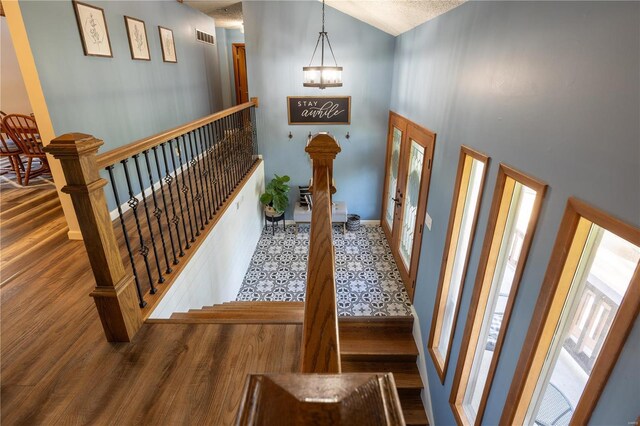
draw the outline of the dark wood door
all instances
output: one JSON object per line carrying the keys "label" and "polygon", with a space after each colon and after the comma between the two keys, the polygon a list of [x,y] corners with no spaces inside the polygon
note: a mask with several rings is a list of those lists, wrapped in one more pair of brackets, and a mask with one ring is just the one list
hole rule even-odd
{"label": "dark wood door", "polygon": [[409,296],[413,300],[428,198],[428,194],[436,134],[394,113],[390,113],[385,181],[381,223]]}
{"label": "dark wood door", "polygon": [[236,101],[236,105],[241,104],[249,101],[246,61],[246,52],[244,43],[234,43],[232,46],[234,70]]}

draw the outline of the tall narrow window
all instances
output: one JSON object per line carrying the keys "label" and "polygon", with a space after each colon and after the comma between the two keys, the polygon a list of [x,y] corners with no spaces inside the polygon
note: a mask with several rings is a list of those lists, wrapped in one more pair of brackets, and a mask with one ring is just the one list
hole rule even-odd
{"label": "tall narrow window", "polygon": [[529,331],[517,368],[503,415],[502,423],[537,424],[587,424],[595,405],[635,319],[640,301],[640,230],[625,224],[573,198],[568,204]]}
{"label": "tall narrow window", "polygon": [[481,258],[457,367],[450,400],[457,420],[462,424],[480,424],[514,301],[536,225],[546,185],[501,163],[499,171]]}
{"label": "tall narrow window", "polygon": [[448,228],[448,232],[443,255],[442,267],[433,318],[428,347],[441,380],[444,383],[453,333],[457,319],[459,301],[462,293],[462,286],[465,279],[468,259],[475,230],[488,161],[488,157],[462,145],[459,161]]}

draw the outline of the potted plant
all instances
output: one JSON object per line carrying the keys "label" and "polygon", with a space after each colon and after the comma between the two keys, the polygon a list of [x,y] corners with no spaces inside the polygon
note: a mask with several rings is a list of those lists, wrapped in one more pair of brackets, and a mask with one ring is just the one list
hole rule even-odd
{"label": "potted plant", "polygon": [[273,179],[266,185],[264,193],[260,197],[260,201],[264,206],[265,214],[270,217],[276,217],[281,216],[289,205],[288,193],[290,188],[287,182],[290,182],[290,177],[286,175],[282,176],[275,174]]}

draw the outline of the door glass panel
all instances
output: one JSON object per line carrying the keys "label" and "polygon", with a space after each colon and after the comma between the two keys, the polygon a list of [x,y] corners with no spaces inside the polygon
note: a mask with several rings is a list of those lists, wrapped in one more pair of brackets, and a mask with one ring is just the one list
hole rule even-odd
{"label": "door glass panel", "polygon": [[610,232],[596,225],[592,224],[561,315],[558,327],[548,353],[529,409],[528,424],[542,425],[547,424],[568,425],[578,404],[593,368],[611,328],[612,322],[629,287],[635,270],[640,262],[640,248]]}
{"label": "door glass panel", "polygon": [[464,395],[463,406],[468,418],[475,420],[488,376],[490,367],[495,351],[495,346],[502,328],[502,322],[521,252],[525,235],[533,212],[533,208],[537,192],[515,181],[505,227],[502,236],[500,246],[479,336],[466,390]]}
{"label": "door glass panel", "polygon": [[446,299],[440,334],[437,339],[438,343],[435,348],[443,359],[446,355],[449,345],[454,318],[460,290],[462,285],[462,277],[464,270],[464,266],[466,262],[469,245],[471,241],[471,234],[477,205],[481,188],[482,179],[484,168],[484,163],[468,156],[466,160],[472,162],[468,183],[464,197],[464,202],[461,206],[463,210],[459,225],[459,234],[457,239],[454,243],[455,249],[452,263],[446,266],[452,270],[447,272],[445,276],[449,276],[450,280],[447,287],[449,290]]}
{"label": "door glass panel", "polygon": [[408,270],[410,268],[418,206],[425,151],[423,147],[415,141],[411,140],[411,145],[407,175],[407,179],[404,204],[404,211],[402,219],[400,246],[400,255]]}
{"label": "door glass panel", "polygon": [[392,199],[396,197],[399,170],[399,166],[402,132],[398,129],[394,127],[393,129],[392,152],[389,159],[388,170],[389,170],[388,177],[386,207],[385,216],[385,220],[390,230],[393,230],[393,222],[395,206],[395,201]]}

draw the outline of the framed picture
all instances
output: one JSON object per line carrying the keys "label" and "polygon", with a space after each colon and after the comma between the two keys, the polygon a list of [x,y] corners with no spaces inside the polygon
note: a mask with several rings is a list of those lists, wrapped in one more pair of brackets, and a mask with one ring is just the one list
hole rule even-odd
{"label": "framed picture", "polygon": [[128,16],[124,16],[132,59],[137,60],[150,60],[150,53],[146,31],[145,22]]}
{"label": "framed picture", "polygon": [[314,97],[304,96],[288,96],[287,101],[288,117],[290,125],[306,125],[329,124],[342,124],[346,125],[350,124],[351,100],[351,96],[318,96]]}
{"label": "framed picture", "polygon": [[176,63],[177,59],[173,34],[172,30],[164,27],[159,26],[159,32],[162,50],[163,56],[163,61],[168,62]]}
{"label": "framed picture", "polygon": [[113,57],[111,47],[108,30],[103,9],[99,7],[94,6],[74,0],[73,4],[76,15],[78,25],[85,56],[92,56]]}

